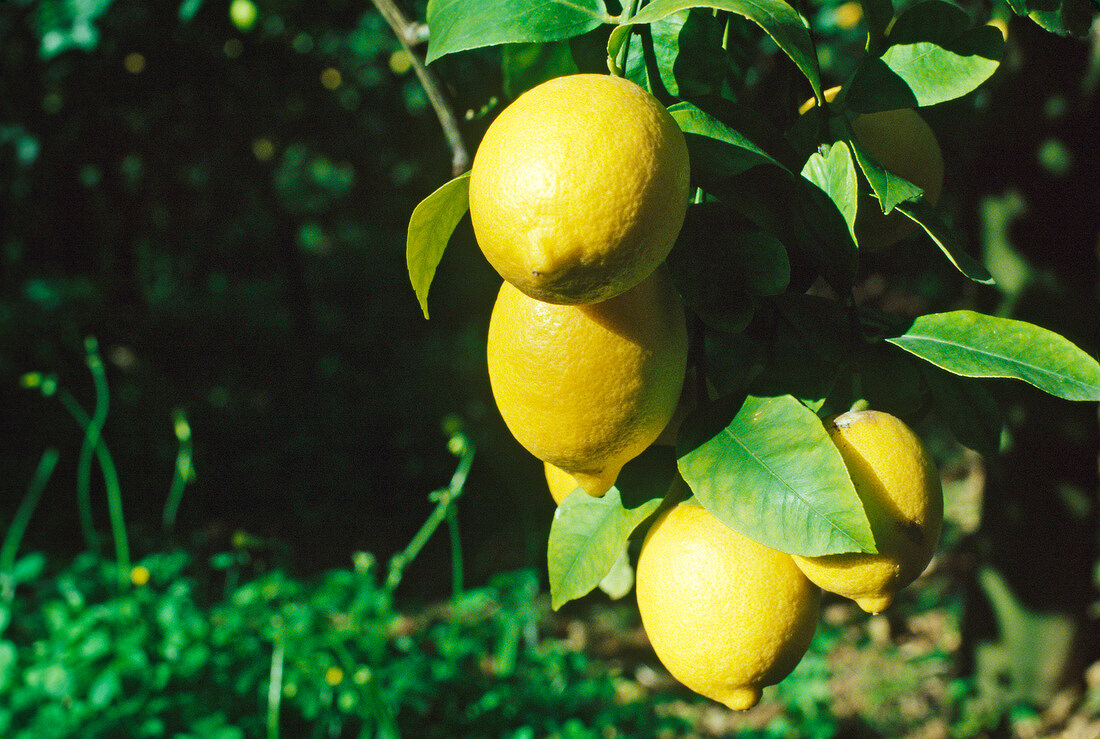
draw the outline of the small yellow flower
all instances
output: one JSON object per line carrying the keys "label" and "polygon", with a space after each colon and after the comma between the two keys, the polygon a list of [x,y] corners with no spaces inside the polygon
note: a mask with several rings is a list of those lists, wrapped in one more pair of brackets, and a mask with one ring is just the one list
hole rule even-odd
{"label": "small yellow flower", "polygon": [[149,582],[151,575],[150,571],[144,566],[139,565],[132,568],[130,575],[130,577],[132,584],[138,587],[144,586]]}

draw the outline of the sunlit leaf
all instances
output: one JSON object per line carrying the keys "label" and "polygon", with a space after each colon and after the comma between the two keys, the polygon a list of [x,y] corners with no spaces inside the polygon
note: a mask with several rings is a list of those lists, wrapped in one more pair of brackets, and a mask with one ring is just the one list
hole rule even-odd
{"label": "sunlit leaf", "polygon": [[603,497],[595,498],[580,490],[574,491],[558,506],[551,527],[548,545],[548,570],[551,592],[552,606],[555,610],[570,600],[581,597],[592,591],[609,574],[635,528],[653,513],[660,504],[660,499],[651,499],[632,509],[624,508],[618,489],[613,486]]}
{"label": "sunlit leaf", "polygon": [[428,317],[427,295],[434,275],[451,235],[458,223],[468,210],[469,173],[465,173],[446,183],[418,204],[411,216],[408,228],[406,251],[407,266],[411,282],[425,316]]}
{"label": "sunlit leaf", "polygon": [[602,0],[537,1],[533,0],[482,0],[478,2],[467,0],[433,0],[427,7],[427,21],[430,31],[427,59],[429,63],[447,54],[470,49],[508,43],[543,42],[562,40],[580,35],[612,21]]}
{"label": "sunlit leaf", "polygon": [[944,223],[938,212],[928,203],[924,201],[900,203],[896,209],[918,224],[938,246],[942,252],[960,272],[972,280],[984,284],[994,284],[994,279],[986,267],[965,251],[956,232]]}
{"label": "sunlit leaf", "polygon": [[952,373],[972,377],[995,377],[1021,379],[1050,394],[1070,400],[1100,400],[1100,364],[1063,336],[1026,322],[963,310],[919,316],[903,334],[886,339],[892,343]]}
{"label": "sunlit leaf", "polygon": [[918,198],[924,193],[921,188],[882,166],[860,143],[854,135],[849,141],[859,166],[879,201],[879,206],[883,213],[889,213],[900,203]]}
{"label": "sunlit leaf", "polygon": [[661,20],[675,13],[692,8],[711,8],[728,11],[742,16],[759,25],[806,76],[816,97],[821,98],[820,72],[814,47],[804,23],[796,11],[783,0],[710,0],[706,2],[687,0],[656,0],[645,6],[626,23],[619,26],[612,33],[608,43],[609,56],[615,58],[632,25]]}
{"label": "sunlit leaf", "polygon": [[690,415],[681,431],[680,472],[701,504],[724,523],[755,541],[782,551],[810,556],[847,552],[876,551],[866,515],[840,455],[817,416],[791,396],[767,397],[747,396],[730,421],[715,432],[716,411],[724,410],[722,403],[711,404]]}
{"label": "sunlit leaf", "polygon": [[848,147],[842,140],[829,147],[826,156],[816,152],[808,159],[802,171],[804,177],[815,184],[828,195],[844,218],[853,239],[855,238],[855,220],[857,212],[858,194],[858,176]]}

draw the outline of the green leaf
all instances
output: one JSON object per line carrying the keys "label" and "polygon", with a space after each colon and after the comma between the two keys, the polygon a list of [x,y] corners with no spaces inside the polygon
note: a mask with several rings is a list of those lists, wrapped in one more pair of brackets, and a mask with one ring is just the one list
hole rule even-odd
{"label": "green leaf", "polygon": [[754,295],[777,295],[786,288],[790,277],[790,267],[785,248],[775,237],[763,231],[719,202],[710,202],[690,206],[675,246],[666,261],[677,287],[685,303],[708,325],[718,330],[734,333],[743,329],[752,315]]}
{"label": "green leaf", "polygon": [[1062,36],[1087,37],[1098,11],[1096,3],[1089,0],[1065,0],[1057,4],[1055,8],[1046,8],[1047,3],[1034,2],[1028,3],[1029,10],[1027,14],[1034,22],[1047,31]]}
{"label": "green leaf", "polygon": [[523,92],[543,82],[556,77],[577,73],[578,68],[573,58],[571,46],[566,42],[537,43],[507,44],[501,49],[501,62],[504,92],[508,98],[515,99]]}
{"label": "green leaf", "polygon": [[406,255],[409,277],[424,314],[428,318],[427,294],[434,275],[451,235],[458,223],[468,210],[469,173],[465,173],[443,185],[417,205],[411,216],[407,234]]}
{"label": "green leaf", "polygon": [[864,58],[846,89],[846,106],[853,111],[865,113],[902,108],[932,105],[964,96],[988,79],[999,66],[1004,47],[1003,38],[997,29],[984,25],[975,27],[969,15],[958,6],[938,0],[915,3],[898,16],[890,30],[886,42],[889,46],[879,56],[871,55]]}
{"label": "green leaf", "polygon": [[959,443],[989,458],[995,457],[999,453],[1003,420],[999,405],[994,397],[978,379],[959,377],[926,362],[921,369],[930,390],[933,403],[937,414],[948,426]]}
{"label": "green leaf", "polygon": [[917,199],[923,194],[923,190],[904,178],[884,168],[859,142],[855,136],[851,136],[848,142],[855,154],[855,158],[879,201],[879,206],[884,213],[889,213],[900,203]]}
{"label": "green leaf", "polygon": [[847,223],[850,235],[855,238],[855,221],[857,209],[859,180],[849,148],[843,141],[838,141],[828,148],[825,156],[816,152],[809,157],[802,171],[802,176],[815,184],[829,196]]}
{"label": "green leaf", "polygon": [[[790,394],[804,402],[820,401],[831,393],[839,377],[846,370],[854,355],[850,318],[837,301],[816,296],[789,294],[765,300],[758,314],[762,313],[759,332],[767,338],[767,364],[749,388],[752,394],[774,396]],[[749,330],[755,334],[759,331],[754,323]]]}
{"label": "green leaf", "polygon": [[696,8],[679,12],[635,30],[635,35],[631,37],[624,71],[627,78],[652,92],[659,98],[692,98],[719,93],[724,79],[730,68],[729,58],[722,47],[725,24],[709,10]]}
{"label": "green leaf", "polygon": [[749,538],[780,551],[809,556],[848,552],[876,552],[868,520],[840,455],[817,416],[791,396],[767,397],[747,396],[727,426],[708,438],[694,438],[693,433],[706,437],[711,431],[713,403],[688,417],[680,437],[686,441],[679,458],[680,472],[701,504],[717,518]]}
{"label": "green leaf", "polygon": [[972,377],[992,377],[1020,379],[1050,394],[1069,400],[1100,400],[1100,364],[1070,341],[1058,334],[1026,322],[963,310],[919,316],[904,333],[886,340],[952,373]]}
{"label": "green leaf", "polygon": [[447,54],[470,49],[508,43],[545,42],[562,40],[583,34],[614,20],[608,13],[603,0],[538,1],[534,0],[482,0],[478,3],[467,0],[433,0],[427,7],[427,21],[430,31],[429,45],[426,61],[430,63]]}
{"label": "green leaf", "polygon": [[809,81],[815,97],[822,99],[820,75],[816,54],[809,33],[797,12],[783,0],[711,0],[704,2],[685,0],[655,0],[644,7],[626,23],[620,25],[612,33],[608,43],[609,56],[615,59],[632,25],[659,21],[675,13],[691,8],[711,8],[728,11],[744,17],[760,26],[803,73]]}
{"label": "green leaf", "polygon": [[728,126],[693,104],[682,101],[669,108],[669,112],[685,134],[691,156],[692,174],[705,184],[732,177],[760,164],[782,165],[741,132]]}
{"label": "green leaf", "polygon": [[551,527],[548,544],[548,567],[552,604],[555,610],[568,601],[581,597],[592,591],[611,570],[634,530],[658,508],[660,499],[651,499],[632,509],[623,506],[618,488],[612,487],[602,498],[595,498],[580,490],[572,492],[557,508]]}
{"label": "green leaf", "polygon": [[965,251],[956,232],[945,224],[936,209],[925,201],[900,203],[896,208],[919,225],[937,245],[943,253],[959,271],[973,281],[984,284],[994,284],[994,279],[986,267]]}

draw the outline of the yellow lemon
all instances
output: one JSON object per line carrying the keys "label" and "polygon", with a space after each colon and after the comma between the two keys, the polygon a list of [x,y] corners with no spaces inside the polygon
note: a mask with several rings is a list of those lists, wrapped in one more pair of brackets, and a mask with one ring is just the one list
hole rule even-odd
{"label": "yellow lemon", "polygon": [[615,480],[621,467],[651,444],[663,430],[676,409],[686,368],[687,340],[684,310],[666,271],[661,268],[630,290],[601,303],[574,306],[546,303],[527,296],[508,282],[503,282],[490,318],[487,346],[488,369],[493,395],[504,421],[517,440],[537,458],[571,474],[591,495],[603,495]]}
{"label": "yellow lemon", "polygon": [[916,579],[928,564],[938,544],[943,520],[943,496],[937,469],[918,438],[901,420],[887,413],[870,410],[849,412],[836,417],[828,425],[829,435],[840,452],[867,515],[878,550],[877,554],[850,553],[811,557],[794,556],[795,562],[808,577],[824,589],[855,600],[866,612],[878,613],[890,604],[895,593]]}
{"label": "yellow lemon", "polygon": [[[944,160],[936,137],[930,126],[915,110],[906,108],[857,115],[851,122],[856,140],[887,170],[922,188],[924,199],[933,206],[938,203],[944,180]],[[861,248],[867,250],[882,249],[918,231],[920,227],[899,211],[883,214],[879,202],[872,197],[859,200],[856,222],[856,236]],[[835,87],[824,92],[826,100],[832,102],[841,88]],[[811,99],[802,106],[801,113],[814,107],[815,101]]]}
{"label": "yellow lemon", "polygon": [[656,98],[632,82],[608,75],[578,74],[552,79],[520,95],[488,127],[475,155],[469,181],[470,214],[477,241],[488,260],[502,277],[533,298],[559,304],[584,304],[604,300],[635,286],[666,258],[683,223],[689,196],[689,165],[685,138],[673,119]]}
{"label": "yellow lemon", "polygon": [[759,701],[763,687],[780,682],[798,664],[811,642],[819,616],[820,592],[795,565],[791,556],[762,545],[730,529],[690,498],[660,515],[646,535],[636,569],[636,594],[643,625],[657,656],[674,677],[692,690],[737,710],[749,709]]}
{"label": "yellow lemon", "polygon": [[567,472],[547,462],[544,462],[544,473],[549,490],[556,504],[560,505],[565,498],[580,486],[576,478]]}

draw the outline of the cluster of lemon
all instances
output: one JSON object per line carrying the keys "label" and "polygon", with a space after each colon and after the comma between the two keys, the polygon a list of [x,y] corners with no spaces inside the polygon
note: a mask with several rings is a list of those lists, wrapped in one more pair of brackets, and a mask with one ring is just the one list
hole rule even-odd
{"label": "cluster of lemon", "polygon": [[[475,156],[470,179],[470,211],[479,246],[504,279],[490,318],[487,352],[490,380],[499,411],[516,439],[545,464],[548,485],[557,502],[578,488],[600,497],[614,484],[622,466],[657,440],[676,412],[686,371],[688,343],[683,306],[662,264],[682,226],[689,195],[688,152],[682,132],[660,102],[630,81],[603,75],[574,75],[548,81],[517,98],[490,126]],[[649,528],[637,563],[636,592],[644,627],[659,658],[676,678],[692,689],[738,710],[758,702],[762,688],[783,679],[805,654],[817,624],[821,587],[853,599],[865,610],[877,613],[922,572],[935,550],[942,521],[942,495],[936,470],[916,436],[901,421],[884,413],[865,411],[841,415],[827,424],[865,508],[879,553],[797,557],[765,547],[726,526],[690,498],[665,510]]]}

